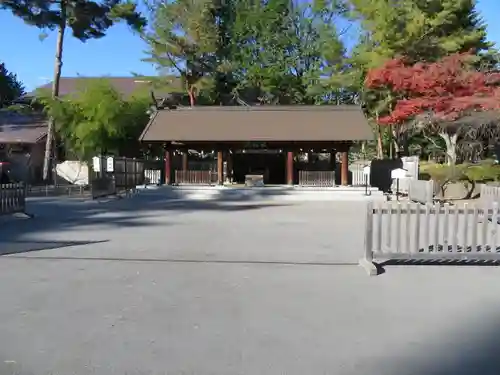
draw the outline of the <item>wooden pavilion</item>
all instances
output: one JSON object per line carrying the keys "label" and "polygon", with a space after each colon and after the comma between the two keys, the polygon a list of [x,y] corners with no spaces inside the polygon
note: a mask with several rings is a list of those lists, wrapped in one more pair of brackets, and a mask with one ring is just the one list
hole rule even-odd
{"label": "wooden pavilion", "polygon": [[[282,153],[286,179],[282,182],[292,185],[294,181],[294,155],[304,151],[329,153],[333,156],[340,152],[340,163],[341,185],[348,185],[348,153],[353,141],[373,140],[373,132],[360,106],[328,106],[278,106],[222,107],[206,106],[159,110],[154,113],[139,140],[149,144],[161,143],[165,151],[165,184],[173,183],[172,154],[173,150],[181,150],[186,156],[188,149],[217,152],[217,184],[223,184],[223,167],[226,160],[228,168],[232,168],[232,154],[247,148],[249,144],[258,143],[268,150],[277,150]],[[188,170],[187,156],[183,161],[182,170]]]}

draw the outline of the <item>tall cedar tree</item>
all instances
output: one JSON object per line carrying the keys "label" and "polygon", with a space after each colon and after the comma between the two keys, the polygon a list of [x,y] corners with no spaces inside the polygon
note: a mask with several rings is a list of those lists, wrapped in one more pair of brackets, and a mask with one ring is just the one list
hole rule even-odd
{"label": "tall cedar tree", "polygon": [[370,89],[376,89],[390,90],[400,96],[395,105],[393,111],[386,116],[380,118],[379,123],[383,125],[396,124],[407,124],[412,121],[420,127],[423,126],[433,134],[438,133],[446,143],[448,163],[455,164],[457,139],[471,129],[477,130],[496,123],[500,115],[500,73],[487,73],[479,71],[472,65],[475,56],[471,54],[454,54],[439,61],[430,63],[413,63],[409,60],[401,59],[396,59],[389,61],[379,68],[371,70],[367,76],[365,84]]}
{"label": "tall cedar tree", "polygon": [[339,65],[343,60],[345,49],[341,42],[335,25],[342,8],[338,1],[310,1],[304,2],[294,1],[273,0],[265,2],[251,2],[237,14],[239,21],[235,23],[238,47],[236,59],[242,69],[241,85],[247,88],[255,88],[260,94],[260,102],[279,104],[301,103],[316,103],[331,99],[328,95],[327,88],[323,87],[324,77],[336,73]]}
{"label": "tall cedar tree", "polygon": [[311,103],[323,101],[325,97],[321,77],[335,72],[345,50],[339,40],[334,24],[334,17],[338,16],[340,7],[337,1],[312,1],[304,2],[277,0],[262,2],[206,0],[194,1],[176,0],[166,5],[158,3],[152,7],[153,20],[151,32],[146,38],[150,46],[150,59],[169,74],[173,69],[184,78],[193,103],[201,88],[208,95],[212,104],[225,104],[242,98],[247,102],[280,103]]}
{"label": "tall cedar tree", "polygon": [[[0,0],[0,9],[6,9],[11,10],[13,14],[23,19],[26,23],[42,29],[57,30],[57,38],[55,63],[52,92],[54,98],[59,97],[59,85],[63,61],[63,42],[66,29],[70,28],[74,37],[84,42],[89,39],[103,37],[109,27],[118,21],[124,21],[136,30],[143,29],[146,20],[137,12],[135,3],[129,1],[115,0],[104,0],[100,2],[85,0],[62,0],[58,1],[46,0]],[[50,118],[49,122],[44,161],[43,178],[48,181],[52,152],[53,154],[54,124],[54,119]]]}
{"label": "tall cedar tree", "polygon": [[[391,91],[374,91],[361,87],[368,70],[379,66],[389,59],[404,55],[412,61],[435,61],[454,53],[466,52],[472,49],[480,56],[481,63],[490,63],[492,59],[490,52],[492,44],[487,41],[486,27],[475,9],[476,0],[397,0],[348,0],[351,12],[351,17],[360,22],[364,31],[359,44],[354,50],[352,62],[357,74],[352,74],[362,91],[368,114],[372,119],[391,111],[397,98]],[[408,132],[402,132],[396,127],[389,133],[404,146],[408,141]],[[381,146],[381,134],[379,129],[378,142]],[[378,153],[382,157],[382,151],[379,146]],[[400,144],[396,143],[395,147],[399,148]]]}
{"label": "tall cedar tree", "polygon": [[7,69],[4,63],[0,63],[0,108],[11,105],[14,100],[20,98],[24,93],[24,87],[22,83],[18,80],[17,75]]}

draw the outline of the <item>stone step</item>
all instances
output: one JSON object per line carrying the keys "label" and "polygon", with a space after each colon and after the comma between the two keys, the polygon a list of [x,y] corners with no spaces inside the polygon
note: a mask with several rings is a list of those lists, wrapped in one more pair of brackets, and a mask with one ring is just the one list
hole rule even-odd
{"label": "stone step", "polygon": [[261,200],[284,201],[321,201],[344,200],[386,200],[384,194],[376,188],[370,188],[367,196],[364,189],[344,187],[338,188],[267,188],[240,188],[218,187],[165,187],[161,188],[167,197],[173,199],[214,200],[226,200],[230,201],[239,200]]}

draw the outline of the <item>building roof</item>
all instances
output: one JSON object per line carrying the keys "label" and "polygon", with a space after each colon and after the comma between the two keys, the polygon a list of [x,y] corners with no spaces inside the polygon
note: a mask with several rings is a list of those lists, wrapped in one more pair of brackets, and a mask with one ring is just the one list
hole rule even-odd
{"label": "building roof", "polygon": [[369,140],[373,139],[373,133],[364,114],[359,106],[298,106],[292,106],[210,107],[181,108],[173,110],[161,110],[156,112],[141,135],[140,140],[148,142],[161,141],[196,142],[285,141],[340,141]]}
{"label": "building roof", "polygon": [[[60,82],[59,94],[62,96],[74,93],[81,90],[82,86],[92,81],[93,80],[104,79],[108,80],[115,88],[119,92],[124,95],[130,95],[140,90],[144,89],[149,91],[153,80],[160,78],[161,77],[107,77],[61,77]],[[182,91],[181,84],[179,77],[171,76],[165,76],[164,79],[168,87],[164,88],[152,89],[159,96],[170,93],[170,91]],[[44,89],[52,89],[52,81],[39,87],[25,96],[31,97],[36,96],[37,90]]]}
{"label": "building roof", "polygon": [[8,144],[21,143],[37,143],[43,140],[47,133],[47,122],[42,114],[24,114],[13,111],[0,111],[0,143]]}

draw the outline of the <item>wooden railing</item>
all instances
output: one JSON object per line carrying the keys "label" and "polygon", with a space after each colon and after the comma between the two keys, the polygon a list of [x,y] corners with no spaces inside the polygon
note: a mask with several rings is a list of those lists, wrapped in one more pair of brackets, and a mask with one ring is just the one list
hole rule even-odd
{"label": "wooden railing", "polygon": [[299,173],[299,186],[308,187],[331,187],[335,186],[335,171],[312,171],[300,170]]}
{"label": "wooden railing", "polygon": [[12,214],[19,213],[24,213],[26,205],[26,186],[22,183],[14,183],[10,184],[4,184],[0,185],[0,215]]}
{"label": "wooden railing", "polygon": [[434,182],[431,180],[408,180],[408,197],[411,201],[418,202],[423,204],[432,203],[434,194]]}
{"label": "wooden railing", "polygon": [[194,185],[212,185],[217,183],[217,173],[212,171],[192,170],[175,170],[175,183],[179,185],[187,184]]}
{"label": "wooden railing", "polygon": [[439,204],[422,206],[416,203],[397,203],[385,202],[376,206],[371,201],[368,205],[365,241],[365,254],[360,263],[371,275],[377,274],[377,269],[374,264],[374,260],[379,261],[401,260],[408,261],[486,261],[500,261],[500,227],[499,223],[500,215],[499,206],[496,202],[492,206],[476,207],[465,204],[461,206],[452,206],[448,204],[441,206]]}

